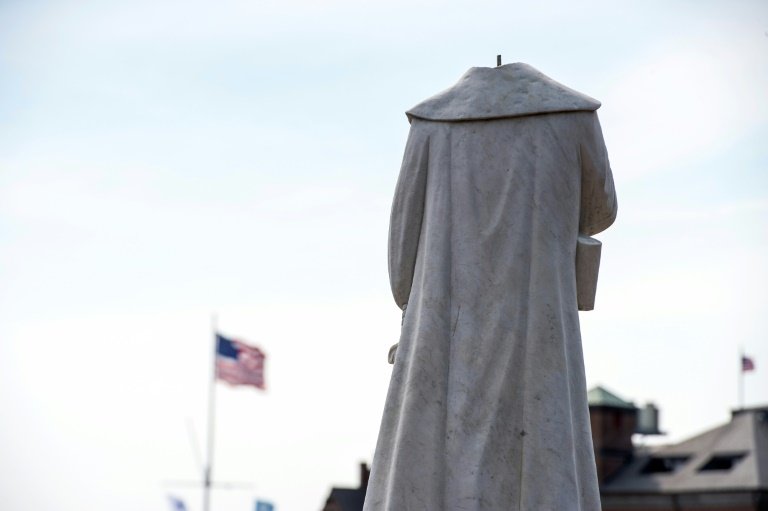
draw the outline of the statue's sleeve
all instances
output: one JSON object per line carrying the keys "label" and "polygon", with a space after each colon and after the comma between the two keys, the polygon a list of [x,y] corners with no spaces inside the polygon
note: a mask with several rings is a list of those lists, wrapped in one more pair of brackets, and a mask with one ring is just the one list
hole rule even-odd
{"label": "statue's sleeve", "polygon": [[596,113],[590,113],[586,119],[584,126],[584,136],[580,145],[580,157],[582,174],[581,185],[580,219],[579,224],[580,232],[587,235],[593,235],[606,229],[614,222],[617,212],[617,203],[613,178],[599,121]]}
{"label": "statue's sleeve", "polygon": [[388,254],[388,263],[390,282],[396,304],[404,310],[407,304],[411,290],[419,244],[426,197],[429,139],[418,126],[418,121],[414,120],[408,139],[394,197],[390,220]]}

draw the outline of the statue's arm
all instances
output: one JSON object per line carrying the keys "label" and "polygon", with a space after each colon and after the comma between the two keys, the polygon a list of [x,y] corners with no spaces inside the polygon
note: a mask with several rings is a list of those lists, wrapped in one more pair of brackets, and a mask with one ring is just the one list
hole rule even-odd
{"label": "statue's arm", "polygon": [[582,234],[591,235],[598,233],[608,228],[615,220],[617,212],[617,202],[613,178],[599,121],[596,113],[589,113],[584,116],[584,134],[580,146],[580,157],[582,174],[581,185],[581,197],[579,229]]}
{"label": "statue's arm", "polygon": [[417,256],[426,196],[429,138],[420,128],[418,120],[414,120],[409,135],[393,201],[390,222],[388,252],[388,262],[390,282],[396,304],[404,310],[407,304],[411,290]]}

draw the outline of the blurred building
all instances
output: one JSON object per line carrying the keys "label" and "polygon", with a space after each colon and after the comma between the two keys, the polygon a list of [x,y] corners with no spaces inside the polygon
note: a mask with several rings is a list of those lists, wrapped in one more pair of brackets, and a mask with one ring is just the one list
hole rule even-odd
{"label": "blurred building", "polygon": [[632,441],[632,434],[658,434],[658,412],[652,404],[640,409],[603,388],[597,387],[589,392],[591,420],[603,511],[768,511],[768,407],[762,407],[734,410],[729,422],[676,444],[652,447],[635,447]]}
{"label": "blurred building", "polygon": [[360,483],[358,488],[332,488],[330,495],[326,501],[322,511],[361,511],[363,507],[370,471],[369,466],[365,463],[360,463]]}
{"label": "blurred building", "polygon": [[[678,443],[660,446],[636,446],[633,442],[633,435],[661,435],[658,426],[659,412],[652,403],[640,408],[602,387],[594,387],[588,394],[591,425],[603,511],[768,511],[768,406],[734,410],[729,422]],[[369,467],[363,463],[360,467],[360,484],[358,488],[333,488],[322,511],[362,511],[369,474]]]}

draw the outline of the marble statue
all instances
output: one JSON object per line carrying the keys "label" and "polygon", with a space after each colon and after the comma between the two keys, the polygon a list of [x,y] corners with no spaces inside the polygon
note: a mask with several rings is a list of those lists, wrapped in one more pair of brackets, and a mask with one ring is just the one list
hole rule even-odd
{"label": "marble statue", "polygon": [[[612,225],[617,209],[613,180],[596,111],[601,103],[552,80],[527,64],[518,63],[492,68],[471,68],[454,86],[407,111],[411,126],[392,208],[389,238],[389,271],[395,302],[405,313],[364,506],[364,511],[598,511],[600,506],[589,420],[578,311],[583,294],[583,309],[591,309],[600,243],[588,237]],[[577,246],[583,248],[584,269],[577,271]]]}

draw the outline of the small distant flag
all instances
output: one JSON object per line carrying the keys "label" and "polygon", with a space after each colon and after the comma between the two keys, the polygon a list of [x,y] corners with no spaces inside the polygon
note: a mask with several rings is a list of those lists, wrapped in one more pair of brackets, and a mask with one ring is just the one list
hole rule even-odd
{"label": "small distant flag", "polygon": [[259,349],[236,340],[226,338],[217,334],[216,339],[217,346],[216,353],[216,378],[233,385],[251,385],[263,390],[265,389],[264,366],[265,354]]}
{"label": "small distant flag", "polygon": [[272,503],[260,500],[258,500],[255,504],[255,511],[274,511],[275,509],[274,505]]}
{"label": "small distant flag", "polygon": [[755,369],[755,365],[753,359],[749,357],[742,355],[741,358],[741,364],[742,372],[754,371]]}
{"label": "small distant flag", "polygon": [[170,509],[173,511],[186,511],[186,507],[183,501],[174,497],[168,497],[169,499]]}

